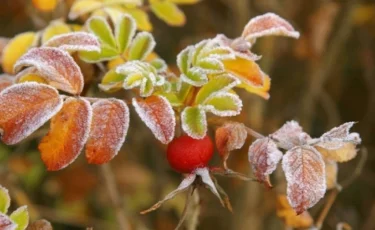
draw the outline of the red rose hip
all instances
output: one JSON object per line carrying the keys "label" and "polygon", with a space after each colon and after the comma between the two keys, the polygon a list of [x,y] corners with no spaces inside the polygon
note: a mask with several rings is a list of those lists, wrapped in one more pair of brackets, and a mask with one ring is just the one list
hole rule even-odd
{"label": "red rose hip", "polygon": [[168,146],[167,151],[167,158],[170,165],[173,169],[181,173],[190,173],[199,168],[206,167],[213,155],[214,146],[212,141],[207,134],[203,139],[195,139],[189,136],[185,135],[174,139]]}

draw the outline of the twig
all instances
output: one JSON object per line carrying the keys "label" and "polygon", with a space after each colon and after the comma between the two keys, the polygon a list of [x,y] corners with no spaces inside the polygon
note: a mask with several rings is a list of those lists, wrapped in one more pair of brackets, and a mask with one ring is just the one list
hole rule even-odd
{"label": "twig", "polygon": [[131,229],[130,226],[128,219],[126,217],[123,207],[122,202],[117,189],[116,184],[114,177],[114,175],[112,171],[109,163],[101,166],[101,171],[103,175],[105,181],[105,185],[107,189],[110,198],[114,209],[115,209],[116,215],[117,220],[121,230],[126,230]]}
{"label": "twig", "polygon": [[186,199],[184,209],[181,216],[178,224],[175,229],[176,230],[180,229],[180,228],[184,222],[188,214],[189,209],[191,201],[192,196],[194,191],[194,189],[193,187],[189,187],[189,189],[186,195]]}

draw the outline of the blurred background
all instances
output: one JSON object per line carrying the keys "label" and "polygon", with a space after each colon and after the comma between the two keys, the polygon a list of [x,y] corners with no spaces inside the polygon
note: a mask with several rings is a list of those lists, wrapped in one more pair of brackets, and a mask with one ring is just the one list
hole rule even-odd
{"label": "blurred background", "polygon": [[[254,52],[263,56],[258,65],[272,78],[271,97],[268,101],[256,96],[239,91],[244,103],[244,111],[236,120],[243,122],[260,133],[267,134],[274,131],[288,120],[295,119],[314,137],[319,136],[325,131],[346,121],[358,121],[353,130],[359,132],[368,151],[367,160],[360,153],[354,160],[339,165],[339,183],[359,170],[361,174],[347,187],[339,193],[321,229],[336,229],[336,225],[341,222],[347,223],[354,229],[375,230],[375,48],[375,0],[203,0],[195,5],[181,6],[188,20],[184,27],[170,27],[150,14],[154,28],[153,33],[157,42],[156,52],[174,68],[176,55],[186,46],[221,33],[237,38],[250,18],[268,12],[273,12],[288,20],[301,34],[301,38],[297,40],[279,37],[269,37],[260,39],[253,48]],[[55,229],[84,229],[89,226],[98,229],[118,229],[115,210],[111,204],[101,167],[88,165],[82,156],[64,170],[47,173],[37,150],[38,138],[29,139],[14,147],[0,145],[0,183],[9,189],[13,200],[12,207],[28,204],[32,220],[43,218],[50,221]],[[165,147],[159,144],[147,128],[132,111],[132,121],[127,140],[118,156],[110,163],[126,216],[133,229],[146,229],[165,230],[174,229],[184,206],[185,195],[181,195],[165,204],[160,210],[144,216],[137,213],[151,205],[178,186],[182,176],[170,169],[165,157]],[[252,182],[248,183],[226,178],[217,178],[232,200],[233,213],[225,210],[211,193],[201,189],[201,211],[198,229],[232,230],[287,229],[277,211],[277,194],[286,189],[279,168],[272,179],[275,189],[267,190],[262,185]],[[49,20],[65,16],[71,0],[62,1],[54,13],[43,13],[36,11],[29,0],[1,0],[0,13],[0,37],[12,37],[20,32],[42,29]],[[245,148],[232,154],[229,163],[231,169],[247,174],[251,174],[247,156],[247,147],[253,140],[249,137]],[[315,221],[327,199],[323,199],[309,212]],[[219,165],[220,159],[216,155],[211,165]],[[358,169],[358,162],[366,160],[364,166]],[[47,132],[47,127],[40,132]]]}

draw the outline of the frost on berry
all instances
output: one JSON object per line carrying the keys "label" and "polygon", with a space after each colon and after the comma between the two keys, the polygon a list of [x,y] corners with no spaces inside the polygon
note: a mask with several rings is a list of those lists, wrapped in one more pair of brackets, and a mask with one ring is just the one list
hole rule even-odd
{"label": "frost on berry", "polygon": [[56,47],[64,50],[71,51],[91,51],[100,52],[100,49],[101,50],[99,41],[96,36],[93,35],[89,33],[83,32],[70,32],[72,33],[68,33],[59,35],[53,37],[45,43],[44,42],[44,46],[49,47]]}
{"label": "frost on berry", "polygon": [[83,99],[70,97],[66,100],[60,112],[58,113],[51,119],[50,130],[42,139],[38,147],[41,153],[41,156],[48,170],[54,171],[62,169],[71,163],[76,159],[83,148],[86,141],[89,135],[90,128],[92,117],[92,109],[90,103]]}
{"label": "frost on berry", "polygon": [[288,121],[278,130],[269,136],[273,139],[278,142],[278,145],[282,148],[287,150],[292,148],[295,146],[306,144],[308,140],[312,139],[311,138],[308,134],[304,132],[301,126],[295,121]]}
{"label": "frost on berry", "polygon": [[218,198],[223,206],[225,206],[225,204],[222,199],[214,183],[211,178],[208,168],[204,167],[206,168],[199,168],[195,170],[195,174],[200,176],[202,181],[207,188]]}
{"label": "frost on berry", "polygon": [[77,94],[81,93],[84,85],[82,72],[79,67],[69,53],[58,48],[52,47],[42,47],[31,49],[17,61],[14,68],[18,72],[24,67],[31,66],[35,67],[38,71],[48,82],[52,86],[56,88],[72,94]]}
{"label": "frost on berry", "polygon": [[139,99],[133,98],[132,103],[137,113],[146,125],[152,132],[158,140],[164,144],[168,144],[172,140],[174,136],[176,123],[174,111],[172,107],[166,98],[162,96],[154,96],[156,95],[145,98],[147,99]]}
{"label": "frost on berry", "polygon": [[10,86],[0,93],[0,127],[2,131],[2,140],[7,144],[15,144],[21,141],[40,127],[59,111],[62,106],[62,101],[56,89],[46,85],[33,82],[27,82]]}
{"label": "frost on berry", "polygon": [[310,146],[305,145],[295,147],[287,151],[282,160],[282,167],[285,173],[287,184],[287,195],[289,203],[298,214],[300,214],[317,203],[324,195],[326,190],[325,165],[323,159],[318,151],[314,148]]}
{"label": "frost on berry", "polygon": [[268,137],[258,139],[252,143],[252,144],[249,148],[248,153],[249,161],[251,164],[254,174],[260,182],[263,182],[266,186],[271,187],[272,186],[269,180],[269,175],[273,173],[276,169],[277,165],[281,159],[283,155],[281,151],[277,147],[274,141],[273,141]]}
{"label": "frost on berry", "polygon": [[115,99],[103,99],[93,104],[93,115],[89,137],[86,146],[86,157],[89,163],[96,164],[102,164],[108,162],[117,154],[125,140],[129,125],[129,110],[127,106],[123,101]]}
{"label": "frost on berry", "polygon": [[0,213],[0,229],[3,230],[16,230],[17,228],[17,224],[14,223],[9,217],[4,214]]}
{"label": "frost on berry", "polygon": [[157,209],[165,202],[173,198],[177,195],[185,191],[192,185],[196,178],[196,174],[194,173],[187,175],[180,184],[177,189],[171,192],[162,200],[161,200],[154,205],[150,208],[141,212],[141,214],[146,214]]}
{"label": "frost on berry", "polygon": [[224,162],[224,166],[226,167],[226,162],[228,158],[231,151],[242,148],[246,140],[247,136],[247,131],[245,125],[241,123],[233,122],[228,122],[222,126],[217,129],[216,128],[215,137],[216,146]]}
{"label": "frost on berry", "polygon": [[242,35],[243,38],[254,43],[255,39],[259,37],[275,35],[280,36],[285,36],[295,38],[299,38],[299,32],[295,31],[291,24],[284,19],[277,15],[273,13],[268,13],[252,18],[244,28]]}

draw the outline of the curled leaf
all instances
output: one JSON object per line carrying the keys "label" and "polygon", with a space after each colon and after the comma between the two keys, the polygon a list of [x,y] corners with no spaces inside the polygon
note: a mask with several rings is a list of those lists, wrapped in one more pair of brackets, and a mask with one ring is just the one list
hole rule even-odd
{"label": "curled leaf", "polygon": [[100,44],[98,40],[94,35],[84,32],[71,32],[73,33],[68,33],[60,35],[55,36],[49,40],[45,43],[44,42],[44,46],[51,47],[56,47],[64,50],[71,51],[93,51],[100,52]]}
{"label": "curled leaf", "polygon": [[195,174],[200,176],[202,180],[202,181],[215,196],[219,199],[221,204],[225,207],[226,206],[219,193],[214,183],[211,178],[208,168],[204,167],[206,168],[199,168],[195,170]]}
{"label": "curled leaf", "polygon": [[325,133],[319,138],[319,142],[316,145],[322,148],[329,150],[333,150],[341,148],[346,143],[360,144],[361,143],[361,139],[358,133],[351,133],[349,132],[351,127],[356,123],[354,122],[348,122],[343,124],[338,127],[336,127]]}
{"label": "curled leaf", "polygon": [[253,171],[255,175],[259,181],[264,183],[268,187],[272,187],[272,186],[269,180],[269,175],[273,173],[276,169],[277,165],[281,159],[283,155],[281,151],[277,147],[277,145],[268,137],[258,139],[253,142],[249,148],[248,155],[249,161],[251,164]]}
{"label": "curled leaf", "polygon": [[40,74],[44,74],[43,75],[51,86],[64,91],[73,94],[78,94],[82,92],[84,83],[82,73],[79,67],[72,57],[66,52],[60,49],[52,47],[42,47],[38,48],[34,48],[30,50],[24,55],[19,59],[15,65],[15,69],[18,73],[23,67],[32,66],[36,68]]}
{"label": "curled leaf", "polygon": [[189,136],[194,138],[197,139],[201,139],[206,135],[207,129],[207,123],[206,114],[204,110],[202,108],[198,107],[186,107],[183,111],[181,115],[182,128]]}
{"label": "curled leaf", "polygon": [[48,170],[53,171],[59,170],[65,167],[71,163],[76,159],[83,148],[86,141],[89,135],[90,128],[92,117],[92,109],[90,105],[86,100],[78,98],[71,98],[66,99],[60,112],[53,117],[51,121],[50,130],[44,138],[41,141],[38,147],[43,161],[47,167]]}
{"label": "curled leaf", "polygon": [[324,162],[319,152],[313,147],[305,145],[306,146],[298,146],[288,150],[284,156],[283,155],[282,165],[287,181],[287,195],[289,203],[299,215],[309,208],[313,206],[324,196],[326,189],[325,166]]}
{"label": "curled leaf", "polygon": [[346,162],[356,157],[357,153],[356,145],[352,143],[344,143],[340,148],[334,149],[329,149],[323,148],[319,146],[315,146],[316,149],[323,155],[325,159],[331,160],[342,163],[342,162]]}
{"label": "curled leaf", "polygon": [[182,182],[180,184],[177,189],[168,194],[164,199],[158,202],[150,208],[141,212],[141,214],[146,214],[157,209],[165,202],[173,198],[177,195],[185,191],[192,185],[196,178],[196,174],[194,173],[186,176]]}
{"label": "curled leaf", "polygon": [[259,37],[274,35],[281,36],[285,36],[295,38],[299,38],[299,32],[295,31],[293,27],[284,19],[277,15],[273,13],[268,13],[252,18],[244,28],[242,35],[247,40],[254,42],[255,39]]}
{"label": "curled leaf", "polygon": [[86,157],[89,163],[96,164],[102,164],[110,161],[115,156],[116,156],[122,145],[125,140],[129,125],[129,110],[127,106],[123,101],[115,99],[103,99],[93,104],[93,115],[89,137],[86,146]]}
{"label": "curled leaf", "polygon": [[0,127],[2,131],[2,140],[7,144],[15,144],[21,141],[40,127],[60,110],[62,106],[62,101],[56,89],[46,85],[32,82],[28,82],[26,83],[16,84],[6,89],[0,93]]}
{"label": "curled leaf", "polygon": [[278,130],[269,136],[273,139],[277,141],[279,146],[284,149],[290,149],[294,147],[294,146],[306,144],[309,139],[310,141],[311,137],[306,133],[305,133],[299,123],[295,121],[288,121]]}
{"label": "curled leaf", "polygon": [[137,113],[145,124],[152,131],[156,138],[164,144],[168,144],[172,140],[174,136],[176,123],[174,110],[170,104],[167,99],[161,96],[157,96],[153,95],[144,99],[139,99],[133,98],[132,102],[135,109]]}

